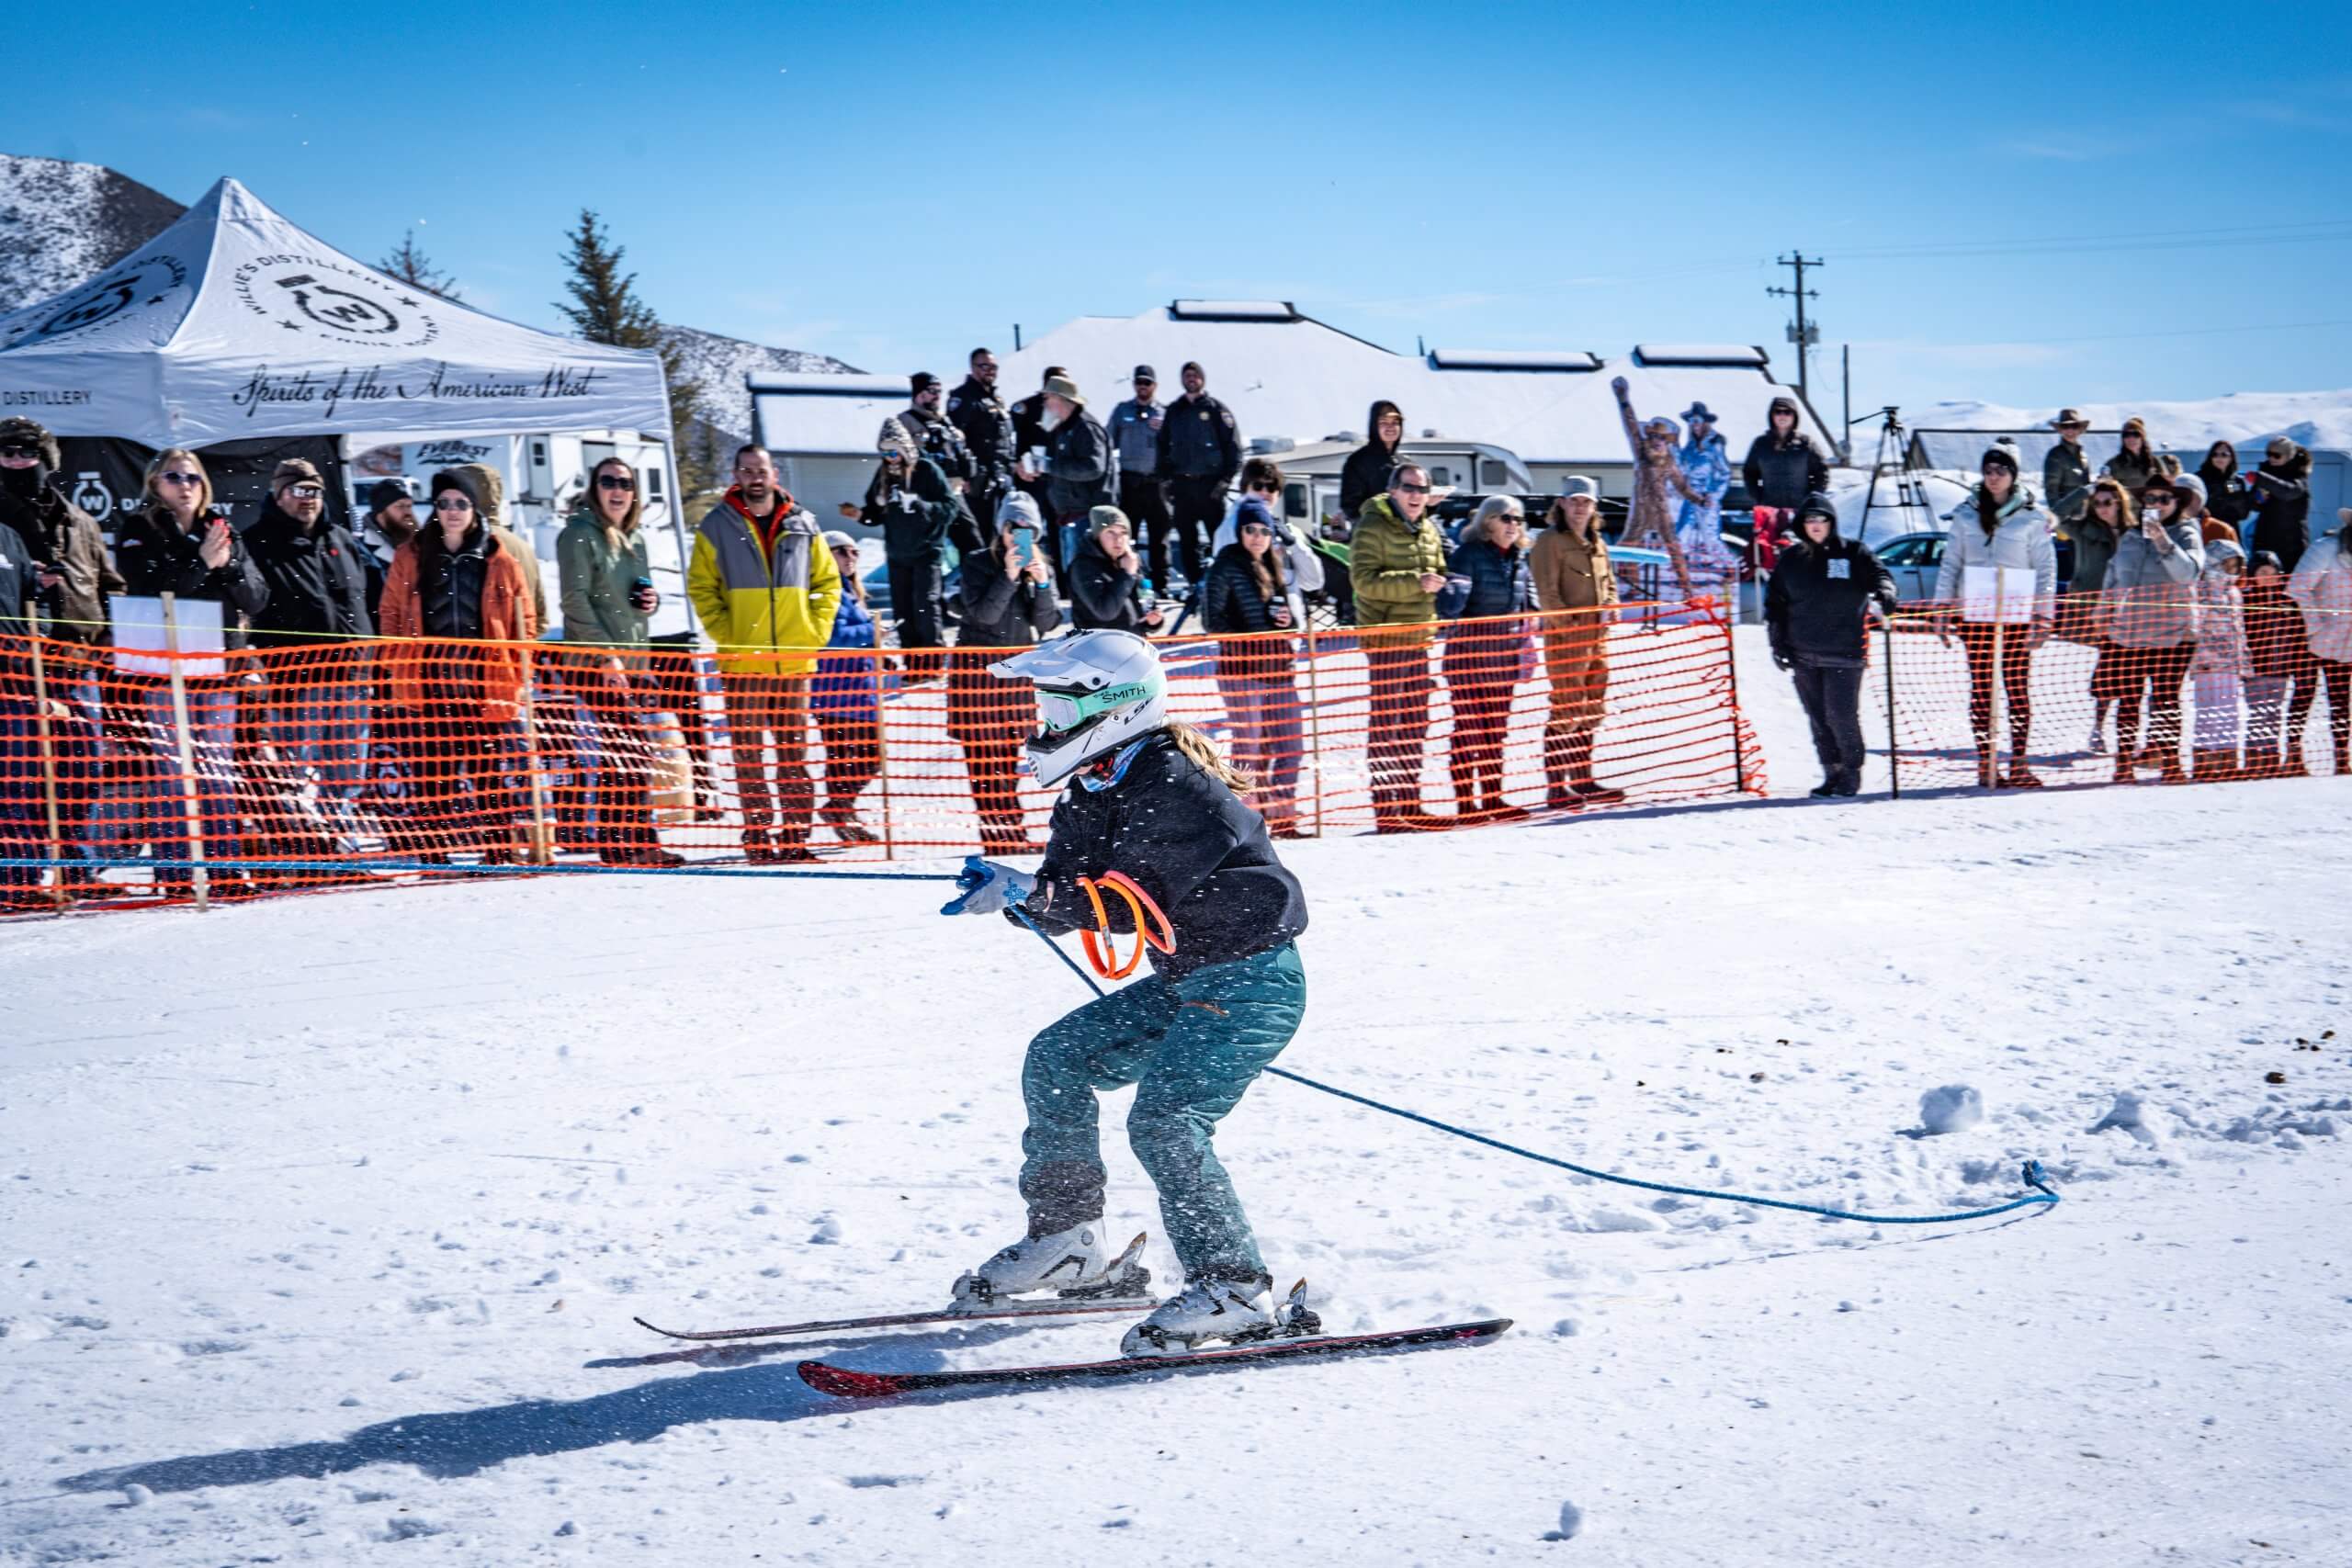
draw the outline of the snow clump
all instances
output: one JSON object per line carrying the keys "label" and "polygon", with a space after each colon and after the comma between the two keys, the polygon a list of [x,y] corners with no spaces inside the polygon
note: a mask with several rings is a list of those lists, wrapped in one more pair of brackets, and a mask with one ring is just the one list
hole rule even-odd
{"label": "snow clump", "polygon": [[1964,1085],[1950,1085],[1929,1090],[1921,1096],[1919,1112],[1922,1124],[1928,1134],[1943,1134],[1962,1132],[1983,1121],[1984,1108],[1981,1094],[1974,1087]]}

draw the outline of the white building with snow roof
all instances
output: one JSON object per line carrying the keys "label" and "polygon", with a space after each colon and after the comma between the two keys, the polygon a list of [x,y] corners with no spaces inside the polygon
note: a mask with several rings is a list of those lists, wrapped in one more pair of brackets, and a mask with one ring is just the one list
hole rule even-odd
{"label": "white building with snow roof", "polygon": [[[1520,457],[1540,491],[1573,471],[1593,475],[1612,496],[1627,492],[1631,461],[1610,383],[1623,375],[1639,414],[1676,419],[1700,401],[1714,413],[1736,466],[1765,425],[1768,404],[1777,395],[1799,401],[1804,427],[1830,454],[1837,441],[1792,389],[1774,382],[1766,351],[1752,345],[1638,344],[1628,353],[1442,350],[1403,355],[1312,318],[1286,301],[1179,300],[1128,317],[1082,316],[1001,357],[1000,390],[1009,402],[1036,391],[1049,365],[1067,368],[1098,419],[1128,395],[1136,366],[1152,366],[1165,401],[1181,395],[1180,368],[1188,360],[1203,365],[1210,392],[1232,409],[1245,439],[1278,457],[1284,449],[1336,439],[1362,442],[1371,402],[1386,398],[1404,411],[1408,434],[1501,446]],[[775,453],[795,496],[822,515],[864,495],[881,420],[908,405],[907,378],[753,374],[754,436]],[[953,386],[963,378],[963,365],[927,366]]]}

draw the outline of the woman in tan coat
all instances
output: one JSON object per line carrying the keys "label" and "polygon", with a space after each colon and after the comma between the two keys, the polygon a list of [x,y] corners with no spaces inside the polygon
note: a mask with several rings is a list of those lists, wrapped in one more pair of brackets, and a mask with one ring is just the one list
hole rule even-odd
{"label": "woman in tan coat", "polygon": [[1599,485],[1589,477],[1569,476],[1547,516],[1547,526],[1532,545],[1532,564],[1540,607],[1546,612],[1583,612],[1576,615],[1550,615],[1544,620],[1543,643],[1550,693],[1544,754],[1548,806],[1555,808],[1622,803],[1624,792],[1597,784],[1591,772],[1595,735],[1603,716],[1608,680],[1608,634],[1620,596],[1599,518]]}

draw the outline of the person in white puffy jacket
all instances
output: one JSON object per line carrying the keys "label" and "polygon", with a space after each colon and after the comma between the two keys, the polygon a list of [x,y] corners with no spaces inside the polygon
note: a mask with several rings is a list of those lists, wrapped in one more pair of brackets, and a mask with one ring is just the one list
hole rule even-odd
{"label": "person in white puffy jacket", "polygon": [[2317,660],[2327,698],[2335,771],[2338,775],[2352,773],[2352,508],[2339,508],[2340,528],[2332,544],[2323,539],[2309,547],[2296,566],[2286,592],[2302,609],[2310,650]]}
{"label": "person in white puffy jacket", "polygon": [[[1935,597],[1947,607],[1939,633],[1948,643],[1956,628],[1966,654],[1970,685],[1969,716],[1976,747],[1979,782],[1986,785],[2037,787],[2042,783],[2027,765],[2031,722],[2030,657],[2051,633],[2056,607],[2056,557],[2052,517],[2033,491],[2020,483],[2018,451],[2003,442],[1986,451],[1980,465],[1981,481],[1964,502],[1945,515],[1950,530]],[[1969,587],[1968,569],[1990,567],[2031,570],[2033,579],[2030,608],[1984,595],[1962,600]],[[2009,759],[2006,773],[1996,769],[1997,738],[1993,726],[1993,687],[1996,642],[1999,645],[2000,679],[2008,715]]]}
{"label": "person in white puffy jacket", "polygon": [[2198,781],[2226,780],[2245,776],[2240,755],[2244,734],[2242,705],[2245,680],[2253,674],[2238,582],[2245,569],[2245,551],[2233,540],[2219,540],[2205,545],[2206,565],[2198,584],[2199,631],[2190,670],[2195,705],[2193,773]]}

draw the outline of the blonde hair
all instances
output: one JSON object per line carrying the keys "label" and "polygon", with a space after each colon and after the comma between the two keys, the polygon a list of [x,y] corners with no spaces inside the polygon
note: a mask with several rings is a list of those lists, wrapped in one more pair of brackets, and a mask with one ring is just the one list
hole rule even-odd
{"label": "blonde hair", "polygon": [[158,478],[167,468],[176,463],[186,465],[182,471],[194,471],[199,478],[198,496],[194,514],[200,518],[210,511],[214,503],[214,494],[208,470],[195,453],[189,449],[174,447],[159,451],[145,468],[143,481],[144,500],[148,509],[159,514],[168,514],[171,510],[155,490]]}
{"label": "blonde hair", "polygon": [[[641,479],[635,466],[615,454],[601,459],[589,470],[586,500],[590,515],[605,535],[609,547],[616,549],[636,534],[641,522],[643,502]],[[623,469],[632,482],[628,510],[617,529],[603,509],[599,496],[598,476],[606,468],[614,467]]]}
{"label": "blonde hair", "polygon": [[1235,767],[1206,735],[1193,726],[1181,720],[1170,719],[1164,728],[1181,752],[1208,773],[1235,790],[1248,790],[1252,781],[1249,773]]}

